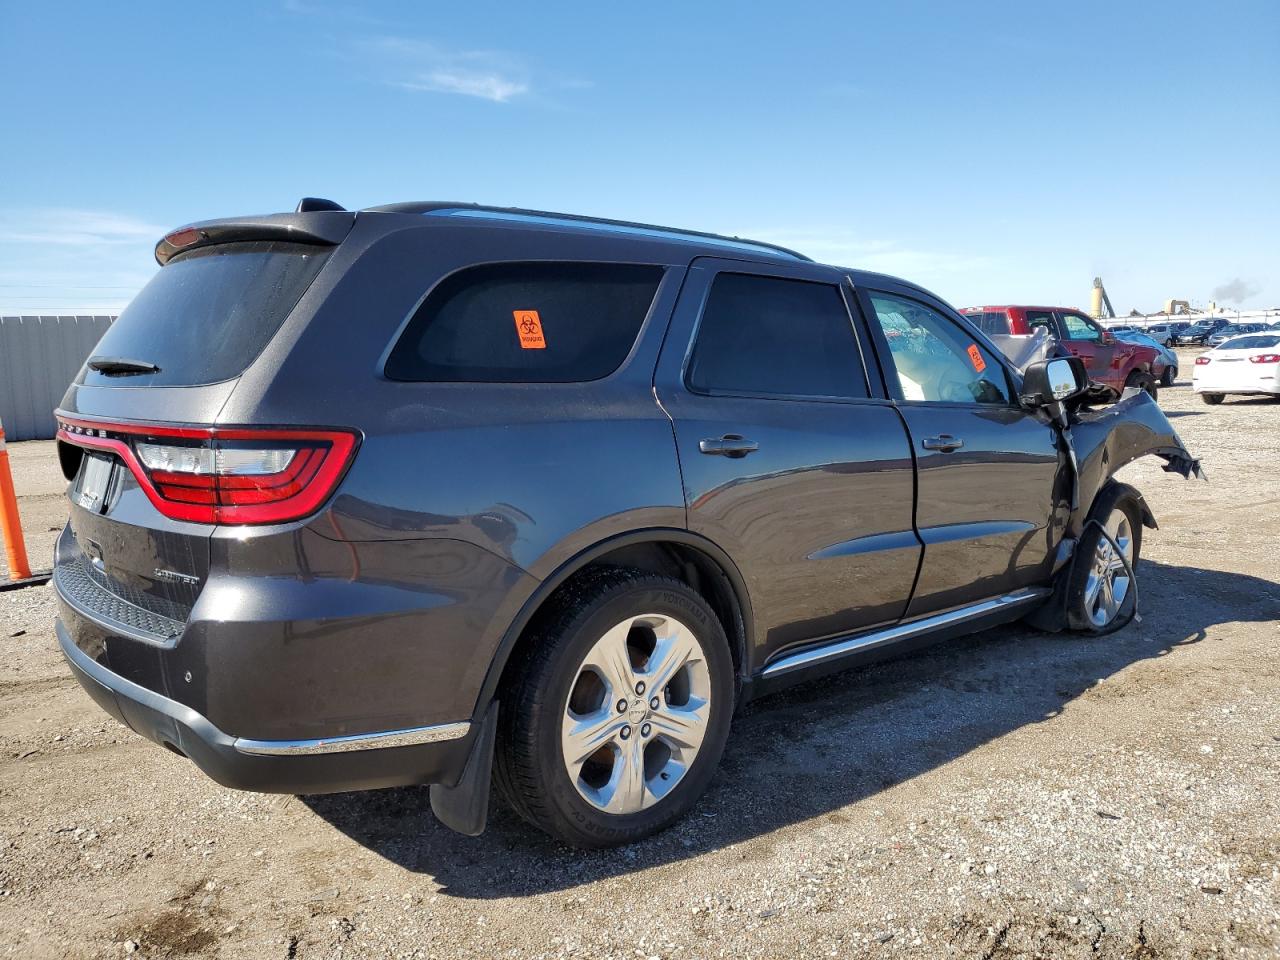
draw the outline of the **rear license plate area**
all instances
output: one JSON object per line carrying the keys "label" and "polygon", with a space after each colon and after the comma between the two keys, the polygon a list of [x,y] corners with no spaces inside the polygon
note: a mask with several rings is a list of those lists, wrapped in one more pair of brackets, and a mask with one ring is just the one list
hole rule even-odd
{"label": "rear license plate area", "polygon": [[117,461],[112,456],[91,452],[86,452],[73,489],[72,499],[81,507],[91,512],[101,513],[104,508]]}

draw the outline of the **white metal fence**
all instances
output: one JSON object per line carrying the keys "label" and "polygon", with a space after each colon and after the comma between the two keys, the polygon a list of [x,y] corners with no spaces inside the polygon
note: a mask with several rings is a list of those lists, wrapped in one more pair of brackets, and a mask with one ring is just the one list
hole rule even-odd
{"label": "white metal fence", "polygon": [[0,316],[0,417],[9,440],[47,439],[54,437],[56,429],[53,412],[84,361],[115,318],[107,315]]}

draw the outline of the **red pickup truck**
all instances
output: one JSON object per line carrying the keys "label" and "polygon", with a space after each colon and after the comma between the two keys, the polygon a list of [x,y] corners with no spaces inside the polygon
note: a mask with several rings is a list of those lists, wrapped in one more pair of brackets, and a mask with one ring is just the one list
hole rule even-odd
{"label": "red pickup truck", "polygon": [[1139,387],[1156,397],[1158,381],[1164,365],[1157,350],[1147,346],[1120,341],[1085,314],[1073,308],[1013,305],[964,308],[961,312],[986,333],[997,335],[1032,335],[1036,327],[1045,327],[1064,349],[1084,360],[1091,380],[1101,385],[1118,397],[1127,386]]}

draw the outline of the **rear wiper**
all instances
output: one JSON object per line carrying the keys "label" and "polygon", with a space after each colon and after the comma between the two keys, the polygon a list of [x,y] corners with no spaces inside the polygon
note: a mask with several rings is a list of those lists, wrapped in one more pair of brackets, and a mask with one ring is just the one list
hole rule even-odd
{"label": "rear wiper", "polygon": [[88,367],[105,375],[129,375],[155,373],[161,371],[158,366],[149,362],[117,357],[92,357],[87,362]]}

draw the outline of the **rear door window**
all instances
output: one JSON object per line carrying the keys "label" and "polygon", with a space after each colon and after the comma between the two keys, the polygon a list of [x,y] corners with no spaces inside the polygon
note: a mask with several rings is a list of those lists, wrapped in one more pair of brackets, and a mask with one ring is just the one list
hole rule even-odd
{"label": "rear door window", "polygon": [[722,273],[714,279],[699,325],[687,376],[688,386],[696,392],[769,397],[863,399],[870,396],[860,351],[850,316],[839,288],[832,284],[744,274]]}
{"label": "rear door window", "polygon": [[274,242],[245,242],[214,245],[176,256],[160,269],[119,316],[93,351],[92,357],[138,361],[159,367],[158,372],[126,375],[107,374],[84,367],[82,383],[93,385],[124,386],[191,386],[219,382],[239,376],[267,345],[313,281],[329,254],[330,248]]}
{"label": "rear door window", "polygon": [[650,265],[552,262],[511,262],[471,267],[446,277],[421,304],[390,354],[384,372],[393,380],[444,382],[575,382],[600,379],[614,372],[629,355],[661,281],[664,268]]}
{"label": "rear door window", "polygon": [[1011,330],[1007,313],[1000,311],[984,311],[986,312],[965,313],[966,318],[987,335],[1008,335]]}
{"label": "rear door window", "polygon": [[1036,310],[1027,310],[1025,313],[1025,318],[1028,328],[1033,334],[1038,327],[1043,327],[1047,329],[1050,335],[1057,335],[1053,319],[1053,315],[1051,311]]}

